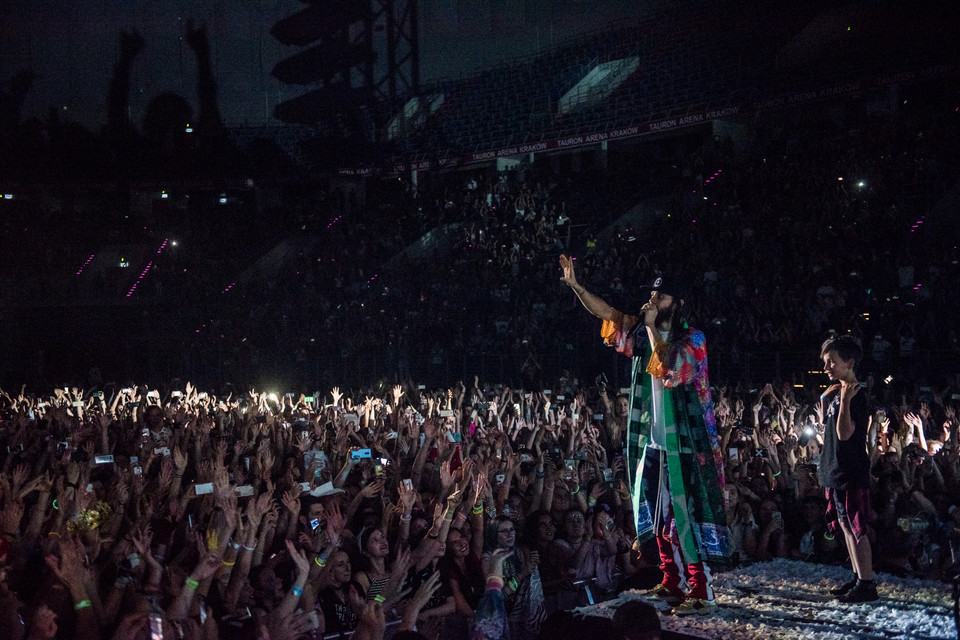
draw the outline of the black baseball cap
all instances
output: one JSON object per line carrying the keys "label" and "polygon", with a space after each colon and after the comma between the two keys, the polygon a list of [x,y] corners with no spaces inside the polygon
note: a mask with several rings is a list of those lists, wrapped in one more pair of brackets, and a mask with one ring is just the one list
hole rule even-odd
{"label": "black baseball cap", "polygon": [[676,274],[664,274],[656,277],[647,289],[659,292],[677,299],[686,299],[688,296],[688,290],[683,284],[682,280]]}

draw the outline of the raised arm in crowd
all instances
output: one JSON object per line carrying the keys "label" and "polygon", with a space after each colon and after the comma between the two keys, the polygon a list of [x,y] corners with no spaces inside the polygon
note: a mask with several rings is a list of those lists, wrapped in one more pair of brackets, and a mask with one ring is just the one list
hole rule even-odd
{"label": "raised arm in crowd", "polygon": [[[0,613],[11,638],[132,638],[161,628],[166,638],[266,637],[291,640],[347,632],[358,638],[380,639],[388,626],[430,637],[536,637],[545,614],[605,598],[644,581],[658,561],[654,550],[630,551],[634,536],[622,451],[617,445],[625,409],[603,382],[581,386],[559,383],[548,393],[474,381],[423,391],[411,382],[377,392],[335,389],[323,397],[249,391],[218,394],[187,386],[162,391],[133,386],[92,391],[61,387],[48,394],[2,391],[0,438]],[[814,473],[823,426],[812,393],[789,385],[715,389],[717,422],[726,455],[728,522],[739,563],[782,557],[832,563],[841,553],[824,524],[824,501]],[[949,395],[916,393],[873,411],[870,435],[877,518],[872,524],[878,569],[934,576],[949,564],[949,544],[960,520],[956,403]],[[603,315],[605,307],[572,284],[583,303]]]}

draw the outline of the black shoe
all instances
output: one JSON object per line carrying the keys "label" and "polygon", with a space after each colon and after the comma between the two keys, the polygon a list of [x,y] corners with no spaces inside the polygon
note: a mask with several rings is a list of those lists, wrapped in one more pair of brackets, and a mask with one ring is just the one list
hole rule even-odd
{"label": "black shoe", "polygon": [[858,603],[875,601],[879,599],[875,584],[872,581],[868,583],[860,582],[851,590],[847,594],[839,596],[838,600],[843,603]]}
{"label": "black shoe", "polygon": [[839,587],[829,590],[830,594],[837,596],[843,596],[850,592],[858,583],[858,579],[855,577],[848,581]]}

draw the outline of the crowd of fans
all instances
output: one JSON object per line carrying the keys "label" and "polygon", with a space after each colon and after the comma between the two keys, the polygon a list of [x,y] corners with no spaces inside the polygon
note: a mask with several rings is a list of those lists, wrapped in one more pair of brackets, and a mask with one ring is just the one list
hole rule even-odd
{"label": "crowd of fans", "polygon": [[[354,638],[558,638],[565,611],[659,582],[657,548],[632,552],[633,524],[623,453],[627,398],[605,384],[556,380],[550,390],[515,388],[474,381],[441,389],[407,382],[385,389],[356,388],[308,396],[226,388],[206,392],[175,381],[161,391],[146,387],[58,388],[50,395],[21,390],[1,392],[0,614],[10,638],[211,638],[316,638],[350,632]],[[844,563],[846,552],[826,527],[824,498],[815,473],[822,431],[817,385],[801,389],[787,383],[713,389],[726,465],[726,497],[732,567],[782,557],[822,563]],[[960,376],[931,389],[915,385],[898,398],[885,395],[882,382],[866,389],[874,405],[869,439],[875,517],[868,528],[878,570],[941,579],[952,566],[960,522],[957,436]]]}
{"label": "crowd of fans", "polygon": [[[195,337],[196,353],[228,353],[231,361],[242,363],[251,358],[278,369],[278,375],[288,374],[275,358],[275,348],[295,346],[309,362],[324,362],[324,371],[334,371],[353,358],[372,355],[382,371],[417,375],[436,382],[462,375],[456,368],[461,357],[507,353],[527,340],[523,350],[537,353],[555,346],[541,334],[560,306],[550,289],[534,287],[537,277],[553,278],[553,272],[544,269],[544,261],[582,234],[585,220],[600,220],[600,191],[614,179],[594,173],[573,178],[512,172],[501,174],[439,177],[414,187],[401,180],[371,181],[363,201],[350,204],[348,198],[330,197],[331,225],[317,219],[310,222],[311,228],[321,227],[316,244],[298,252],[277,271],[255,276],[255,281],[215,300],[216,310],[208,314],[217,327]],[[414,241],[430,231],[440,238],[434,246],[418,254]],[[569,211],[577,209],[581,227],[573,232]]]}

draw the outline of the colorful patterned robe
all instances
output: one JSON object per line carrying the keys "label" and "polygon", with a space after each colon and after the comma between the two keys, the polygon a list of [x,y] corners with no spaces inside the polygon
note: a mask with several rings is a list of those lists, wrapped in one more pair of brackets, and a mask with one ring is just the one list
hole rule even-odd
{"label": "colorful patterned robe", "polygon": [[665,452],[673,519],[670,523],[670,536],[689,563],[698,558],[722,567],[728,563],[726,520],[722,489],[725,479],[708,378],[707,358],[704,333],[685,326],[670,342],[661,343],[654,354],[644,331],[639,332],[639,354],[634,355],[635,339],[629,332],[638,321],[637,317],[615,312],[614,320],[602,323],[601,335],[606,343],[633,359],[627,431],[627,465],[638,541],[643,542],[655,536],[653,517],[642,488],[642,471],[651,429],[651,376],[662,379],[665,387],[663,394],[666,438]]}

